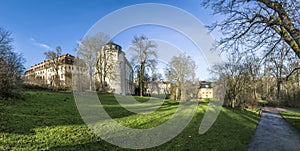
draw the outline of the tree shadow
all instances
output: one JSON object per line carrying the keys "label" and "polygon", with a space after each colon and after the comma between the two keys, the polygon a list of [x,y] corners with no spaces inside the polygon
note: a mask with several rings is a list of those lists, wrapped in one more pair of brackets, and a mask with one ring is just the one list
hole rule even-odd
{"label": "tree shadow", "polygon": [[[170,141],[166,143],[159,146],[153,148],[145,149],[143,150],[209,150],[244,150],[249,142],[255,130],[253,127],[255,127],[257,122],[253,122],[252,120],[258,121],[259,117],[257,114],[249,111],[245,111],[232,109],[222,109],[222,110],[216,121],[213,125],[205,134],[201,135],[198,134],[199,127],[206,109],[203,105],[199,105],[199,107],[195,115],[192,120],[187,126],[180,134]],[[86,143],[80,144],[72,144],[53,147],[49,149],[53,151],[60,150],[100,150],[130,150],[128,149],[123,149],[108,143],[103,140],[99,141],[91,141]],[[143,126],[146,123],[142,123]],[[151,122],[156,122],[154,121],[148,121]]]}
{"label": "tree shadow", "polygon": [[31,92],[25,95],[25,100],[8,103],[4,103],[1,107],[0,115],[1,113],[0,127],[2,132],[10,133],[23,134],[34,134],[34,128],[38,127],[53,126],[59,125],[78,124],[83,124],[83,122],[79,115],[76,111],[76,107],[71,97],[71,92],[67,95],[63,94],[64,95],[52,96],[58,93],[46,92]]}
{"label": "tree shadow", "polygon": [[89,142],[81,144],[77,144],[65,145],[52,147],[48,150],[51,151],[67,151],[65,150],[72,151],[86,150],[88,151],[105,150],[113,151],[114,150],[130,150],[128,149],[121,149],[120,147],[112,145],[104,141],[93,141]]}
{"label": "tree shadow", "polygon": [[[128,116],[135,115],[136,113],[128,111],[128,110],[120,105],[118,101],[114,98],[113,94],[106,94],[105,96],[103,95],[98,95],[99,99],[105,110],[110,116],[112,118],[122,118]],[[176,106],[180,103],[177,101],[171,101],[167,100],[169,101],[164,101],[162,105],[155,111],[157,112],[161,112],[173,109],[178,107]],[[151,108],[156,108],[157,106],[158,105],[154,104],[146,107],[144,110],[147,115],[147,110],[151,110]],[[134,98],[138,101],[142,103],[146,100],[148,101],[149,98],[143,98],[137,97],[139,98]]]}

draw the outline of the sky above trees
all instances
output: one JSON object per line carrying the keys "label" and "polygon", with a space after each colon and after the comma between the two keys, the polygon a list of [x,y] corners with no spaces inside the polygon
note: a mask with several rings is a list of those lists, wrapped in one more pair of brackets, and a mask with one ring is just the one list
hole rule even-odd
{"label": "sky above trees", "polygon": [[[201,1],[197,0],[183,1],[175,0],[160,1],[156,0],[128,1],[109,0],[93,1],[66,0],[62,1],[44,0],[45,1],[33,0],[20,1],[16,0],[1,0],[0,8],[2,11],[0,19],[0,26],[12,32],[12,36],[14,40],[15,51],[22,53],[26,60],[25,67],[27,68],[45,59],[43,53],[49,50],[54,50],[56,46],[62,46],[62,53],[69,53],[74,55],[77,43],[81,40],[87,31],[100,19],[106,15],[121,8],[135,4],[148,3],[159,3],[166,4],[180,8],[195,16],[198,19],[205,25],[212,23],[217,18],[211,15],[211,11],[201,7]],[[185,45],[181,38],[167,37],[171,34],[170,30],[156,27],[146,26],[144,27],[131,28],[122,33],[118,36],[112,39],[114,42],[122,46],[125,53],[130,46],[129,46],[134,35],[140,34],[144,34],[151,38],[171,41],[174,45],[185,51],[192,49]],[[217,35],[216,33],[212,33],[212,35]],[[203,68],[203,72],[207,71]],[[201,60],[201,57],[196,60]]]}

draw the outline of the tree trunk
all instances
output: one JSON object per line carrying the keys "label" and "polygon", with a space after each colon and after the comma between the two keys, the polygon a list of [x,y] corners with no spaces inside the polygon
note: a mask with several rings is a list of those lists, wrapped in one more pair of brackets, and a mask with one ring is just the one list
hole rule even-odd
{"label": "tree trunk", "polygon": [[89,85],[89,90],[92,91],[92,78],[90,76]]}
{"label": "tree trunk", "polygon": [[144,85],[143,85],[144,71],[144,65],[145,64],[141,63],[140,75],[139,80],[140,94],[140,96],[143,96],[143,89]]}
{"label": "tree trunk", "polygon": [[235,104],[236,100],[234,98],[231,102],[231,108],[235,108]]}
{"label": "tree trunk", "polygon": [[276,98],[278,101],[280,97],[281,85],[281,80],[278,80],[277,83],[277,93]]}
{"label": "tree trunk", "polygon": [[275,26],[271,26],[283,39],[293,50],[300,59],[300,30],[296,28],[294,23],[291,20],[288,13],[287,12],[284,8],[281,3],[273,1],[267,0],[256,0],[264,4],[268,7],[272,9],[278,13],[281,23],[280,28],[282,30],[280,30]]}
{"label": "tree trunk", "polygon": [[176,86],[175,99],[176,100],[178,100],[178,91],[179,91],[177,86]]}
{"label": "tree trunk", "polygon": [[186,101],[186,88],[185,87],[181,87],[181,99],[180,100],[182,101]]}

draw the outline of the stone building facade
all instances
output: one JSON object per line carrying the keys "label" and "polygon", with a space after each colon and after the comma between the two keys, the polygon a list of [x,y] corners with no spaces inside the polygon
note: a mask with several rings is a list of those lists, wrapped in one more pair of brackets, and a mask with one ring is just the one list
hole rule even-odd
{"label": "stone building facade", "polygon": [[212,83],[210,82],[205,81],[201,81],[200,84],[199,88],[198,89],[198,98],[202,99],[205,98],[214,98],[213,94],[213,90]]}
{"label": "stone building facade", "polygon": [[[125,54],[122,50],[122,47],[114,43],[110,42],[103,46],[102,46],[101,50],[97,54],[97,62],[95,71],[96,71],[95,77],[99,82],[101,77],[103,82],[105,82],[105,87],[106,91],[110,92],[124,95],[129,94],[133,94],[135,86],[133,80],[133,69],[131,65],[127,59],[126,60]],[[104,77],[103,74],[107,74]]]}
{"label": "stone building facade", "polygon": [[[101,51],[98,52],[96,61],[97,61],[94,74],[95,84],[96,88],[99,87],[99,83],[101,76],[104,83],[105,83],[105,91],[124,95],[129,94],[133,94],[135,86],[133,80],[133,70],[128,60],[126,59],[125,54],[122,50],[121,46],[111,42],[110,42],[105,45],[101,47]],[[25,75],[25,83],[32,85],[36,85],[46,87],[55,86],[54,77],[56,73],[52,65],[53,61],[51,60],[46,60],[33,66],[26,70]],[[59,62],[58,70],[61,88],[72,88],[72,73],[85,73],[81,67],[75,66],[74,61],[75,61],[75,57],[69,54],[65,54],[58,57]],[[105,74],[105,76],[102,75]]]}
{"label": "stone building facade", "polygon": [[[54,77],[56,74],[53,64],[53,60],[45,60],[45,61],[38,63],[26,70],[24,75],[25,81],[25,83],[33,85],[43,86],[44,87],[55,86]],[[72,71],[77,69],[73,65],[75,57],[69,54],[64,54],[58,57],[59,64],[58,62],[58,72],[60,83],[60,87],[63,88],[71,88],[72,84]]]}
{"label": "stone building facade", "polygon": [[148,95],[157,94],[170,94],[171,83],[170,82],[162,81],[158,81],[156,82],[149,82],[145,83],[146,91],[146,92]]}

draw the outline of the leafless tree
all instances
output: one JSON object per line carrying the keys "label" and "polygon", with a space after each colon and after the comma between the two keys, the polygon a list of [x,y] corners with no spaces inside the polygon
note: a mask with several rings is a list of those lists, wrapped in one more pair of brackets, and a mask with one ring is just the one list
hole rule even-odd
{"label": "leafless tree", "polygon": [[[80,42],[76,48],[79,59],[84,60],[85,65],[83,66],[87,69],[83,69],[83,70],[89,72],[87,73],[89,80],[89,90],[92,91],[93,89],[93,78],[96,73],[95,71],[97,62],[97,52],[99,52],[100,51],[102,46],[107,43],[109,38],[106,34],[102,33],[98,33],[93,36],[87,37]],[[97,66],[100,67],[102,66]]]}
{"label": "leafless tree", "polygon": [[24,61],[23,57],[20,54],[13,52],[13,48],[12,43],[13,39],[11,37],[11,33],[8,31],[0,27],[0,98],[8,99],[9,98],[19,98],[23,95],[21,95],[22,89],[22,76],[24,69],[23,63]]}
{"label": "leafless tree", "polygon": [[280,99],[281,85],[285,77],[287,77],[290,72],[291,74],[290,63],[288,62],[292,62],[294,58],[293,54],[292,54],[290,49],[286,44],[282,43],[280,44],[282,45],[277,45],[276,50],[276,51],[270,53],[268,57],[266,58],[266,62],[270,62],[268,63],[269,67],[269,71],[271,75],[271,76],[276,78],[276,86],[277,88],[276,99]]}
{"label": "leafless tree", "polygon": [[[109,77],[113,80],[114,79],[113,70],[114,66],[113,61],[115,52],[112,52],[116,50],[113,50],[107,49],[105,47],[101,48],[97,53],[96,69],[96,73],[98,77],[100,86],[100,91],[104,91],[105,93],[106,89],[105,90],[107,81],[108,76]],[[106,45],[108,45],[112,44],[112,42],[110,42]]]}
{"label": "leafless tree", "polygon": [[60,81],[59,68],[62,63],[62,62],[59,57],[61,56],[61,54],[62,50],[60,46],[57,46],[55,50],[53,51],[54,50],[49,50],[49,51],[44,53],[44,54],[48,60],[49,66],[52,70],[53,69],[55,74],[53,76],[52,74],[51,81],[52,85],[54,88],[54,90],[58,90],[60,87]]}
{"label": "leafless tree", "polygon": [[[259,92],[261,96],[265,95],[272,95],[274,90],[277,89],[277,99],[279,96],[282,80],[283,78],[287,79],[292,76],[293,73],[299,73],[295,71],[300,69],[299,65],[293,66],[284,66],[295,61],[290,60],[286,62],[283,62],[287,53],[293,52],[298,59],[300,58],[300,4],[298,0],[233,0],[235,1],[227,0],[222,0],[212,1],[205,0],[202,5],[213,10],[215,15],[219,15],[224,16],[224,19],[216,22],[208,26],[211,30],[220,31],[223,36],[218,39],[218,45],[222,51],[237,53],[240,53],[244,55],[252,54],[254,52],[259,52],[263,51],[264,53],[260,58],[260,62],[264,63],[264,71],[271,72],[273,73],[259,77],[258,73],[253,74],[250,72],[249,66],[240,69],[245,69],[245,73],[250,76],[251,81],[256,85],[250,85],[254,88],[260,86]],[[261,83],[253,81],[253,77],[256,74],[256,81],[261,81]],[[282,46],[287,46],[287,49],[281,49]],[[272,65],[272,67],[266,67],[266,65]],[[278,83],[273,86],[272,82]],[[266,87],[266,91],[261,89]],[[247,63],[247,59],[243,62]],[[275,82],[274,79],[278,79]],[[262,92],[267,92],[266,94]]]}
{"label": "leafless tree", "polygon": [[65,75],[65,85],[66,83],[65,87],[68,89],[71,89],[72,87],[72,72],[68,71],[66,71],[64,77]]}
{"label": "leafless tree", "polygon": [[223,21],[214,23],[209,27],[212,29],[220,30],[224,37],[219,40],[219,44],[223,50],[226,50],[238,47],[242,45],[245,51],[259,50],[263,47],[267,51],[265,55],[267,55],[274,50],[274,48],[283,40],[293,51],[300,59],[300,4],[298,0],[227,0],[223,0],[211,1],[207,0],[202,3],[206,7],[212,8],[214,10],[214,14],[222,15],[226,17]]}
{"label": "leafless tree", "polygon": [[169,63],[165,73],[168,80],[176,85],[175,98],[177,101],[180,92],[180,100],[182,101],[186,101],[187,99],[186,93],[189,91],[187,87],[187,83],[188,81],[192,81],[193,84],[195,79],[195,74],[196,66],[195,61],[193,61],[191,57],[186,55],[187,54],[181,54],[178,56],[174,56]]}
{"label": "leafless tree", "polygon": [[132,46],[130,47],[130,51],[131,50],[135,53],[133,57],[132,64],[133,64],[135,69],[137,69],[136,74],[137,72],[137,76],[139,87],[139,92],[141,97],[143,95],[145,79],[145,75],[147,74],[147,70],[145,69],[152,70],[152,72],[155,68],[157,55],[156,47],[157,47],[155,43],[147,38],[145,35],[140,35],[142,36],[134,36],[133,40],[132,41]]}
{"label": "leafless tree", "polygon": [[224,101],[226,106],[229,106],[233,108],[237,106],[245,107],[246,106],[254,106],[256,102],[257,96],[257,90],[259,82],[260,76],[260,68],[259,59],[254,55],[248,55],[244,56],[243,54],[239,53],[233,53],[228,56],[226,61],[222,64],[214,65],[211,71],[216,77],[215,81],[218,83],[223,83],[222,81],[226,82],[225,96]]}

